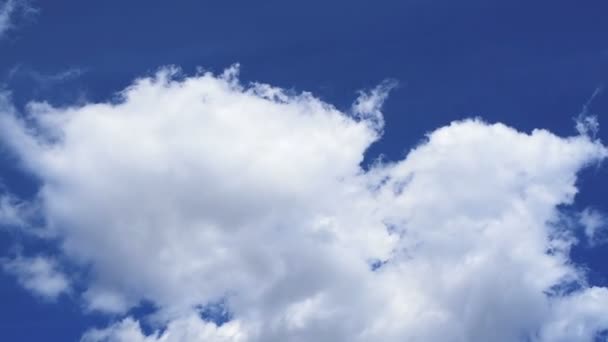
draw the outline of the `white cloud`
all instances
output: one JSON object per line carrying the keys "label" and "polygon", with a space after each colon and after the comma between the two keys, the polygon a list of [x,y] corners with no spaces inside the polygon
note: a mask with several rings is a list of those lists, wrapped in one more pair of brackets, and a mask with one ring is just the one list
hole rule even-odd
{"label": "white cloud", "polygon": [[130,318],[127,318],[120,322],[112,326],[105,329],[94,329],[87,332],[80,341],[85,342],[96,342],[100,341],[111,342],[119,342],[123,341],[136,342],[161,342],[202,341],[233,342],[240,342],[245,341],[245,337],[241,331],[239,324],[235,322],[230,322],[219,327],[212,323],[203,321],[197,314],[191,314],[184,317],[170,322],[165,331],[161,333],[158,332],[147,337],[142,331],[139,323]]}
{"label": "white cloud", "polygon": [[27,226],[26,218],[24,216],[26,215],[24,211],[26,211],[24,207],[26,204],[20,201],[12,195],[8,194],[4,194],[0,196],[0,227],[4,228],[9,227],[22,227]]}
{"label": "white cloud", "polygon": [[604,288],[593,287],[575,294],[555,304],[550,320],[543,328],[541,332],[542,340],[556,342],[581,341],[594,341],[597,334],[606,330],[608,323],[608,317],[605,311],[608,304],[608,290]]}
{"label": "white cloud", "polygon": [[385,123],[381,112],[383,103],[387,98],[390,91],[399,84],[393,80],[386,80],[369,92],[360,91],[359,96],[353,104],[352,111],[355,116],[367,121],[376,129],[381,129]]}
{"label": "white cloud", "polygon": [[36,222],[39,212],[38,203],[35,201],[24,201],[9,193],[7,189],[0,185],[0,199],[0,230],[8,231],[19,234],[26,234],[30,237],[50,238],[49,233],[44,226],[40,227]]}
{"label": "white cloud", "polygon": [[14,9],[14,1],[12,0],[8,0],[0,5],[0,38],[4,33],[4,32],[8,30],[10,26],[10,17]]}
{"label": "white cloud", "polygon": [[22,13],[26,14],[36,12],[33,8],[28,5],[28,1],[24,0],[8,0],[4,1],[0,1],[0,39],[6,34],[6,32],[13,28],[14,24],[13,22],[15,14]]}
{"label": "white cloud", "polygon": [[109,313],[121,313],[126,311],[136,303],[129,303],[119,292],[110,290],[105,288],[100,288],[92,287],[83,293],[83,297],[89,311],[97,311]]}
{"label": "white cloud", "polygon": [[47,73],[41,72],[27,66],[17,64],[8,71],[7,76],[7,80],[20,79],[18,78],[32,80],[37,86],[44,88],[55,86],[62,83],[76,79],[81,76],[87,71],[83,68],[71,68],[52,73]]}
{"label": "white cloud", "polygon": [[598,211],[593,209],[587,208],[580,213],[579,221],[583,227],[586,238],[587,237],[589,244],[593,245],[599,242],[605,241],[605,231],[608,226],[608,220],[605,215]]}
{"label": "white cloud", "polygon": [[591,136],[594,139],[599,131],[599,122],[596,115],[591,113],[591,106],[593,102],[596,98],[602,94],[603,90],[603,84],[594,89],[593,93],[584,104],[581,110],[578,115],[574,118],[575,122],[575,127],[579,134]]}
{"label": "white cloud", "polygon": [[19,282],[22,286],[35,294],[47,299],[53,300],[62,294],[70,291],[70,283],[66,276],[60,271],[55,260],[40,256],[30,258],[19,256],[13,259],[7,259],[1,260],[4,271],[16,276]]}
{"label": "white cloud", "polygon": [[580,134],[584,135],[588,135],[592,137],[595,137],[599,131],[599,122],[596,115],[588,115],[584,116],[580,115],[575,118],[576,129]]}
{"label": "white cloud", "polygon": [[[588,302],[608,300],[606,289],[586,287],[584,272],[571,263],[568,252],[575,240],[566,227],[560,226],[558,205],[574,202],[577,171],[608,156],[607,148],[587,135],[562,138],[542,129],[525,134],[501,124],[489,124],[476,120],[458,121],[434,131],[402,161],[378,163],[365,172],[360,166],[366,149],[379,138],[382,125],[380,106],[390,87],[385,86],[361,95],[348,115],[308,94],[291,95],[265,84],[239,85],[234,67],[219,77],[208,73],[180,79],[175,69],[165,69],[153,77],[139,79],[121,94],[122,101],[63,108],[31,103],[26,124],[6,104],[0,119],[0,134],[43,185],[37,198],[49,231],[62,237],[62,251],[73,263],[90,266],[93,276],[83,297],[90,310],[123,312],[145,300],[159,309],[146,320],[169,326],[162,332],[146,337],[135,320],[127,317],[121,323],[87,333],[82,341],[490,341],[552,341],[561,334],[581,340],[608,326],[598,315],[608,313]],[[233,319],[220,327],[196,315],[205,304],[223,302]],[[572,335],[562,323],[586,326],[584,333]],[[581,284],[576,292],[557,291],[565,282]]]}

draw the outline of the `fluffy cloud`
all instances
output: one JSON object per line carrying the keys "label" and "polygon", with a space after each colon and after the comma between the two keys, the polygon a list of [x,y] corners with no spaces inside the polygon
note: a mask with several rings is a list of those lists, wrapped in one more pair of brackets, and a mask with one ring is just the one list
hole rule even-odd
{"label": "fluffy cloud", "polygon": [[[541,129],[526,134],[504,125],[472,120],[455,122],[432,132],[401,161],[376,163],[366,170],[360,166],[367,148],[380,137],[382,128],[381,105],[393,84],[385,83],[370,92],[362,93],[347,114],[307,93],[293,95],[265,84],[240,85],[235,67],[218,76],[208,73],[183,78],[176,69],[164,69],[152,77],[141,78],[122,92],[116,103],[97,103],[59,109],[43,103],[30,103],[25,120],[6,104],[0,117],[0,135],[42,185],[35,200],[49,235],[59,237],[65,258],[92,271],[83,297],[88,309],[122,315],[145,300],[158,309],[145,319],[163,330],[146,337],[135,318],[127,317],[112,326],[87,332],[82,341],[407,341],[518,341],[588,340],[608,325],[606,320],[607,289],[586,286],[585,274],[570,261],[569,250],[576,241],[558,208],[575,200],[577,171],[608,156],[607,148],[587,134],[563,138]],[[218,302],[229,315],[228,323],[219,322],[203,312]]]}
{"label": "fluffy cloud", "polygon": [[219,327],[216,324],[203,321],[199,316],[194,313],[170,322],[167,327],[162,333],[158,332],[148,336],[143,333],[139,323],[130,318],[127,318],[120,322],[106,329],[94,329],[89,331],[82,337],[81,342],[116,341],[143,342],[152,342],[161,341],[168,342],[191,341],[243,342],[245,338],[238,323],[234,322],[230,322]]}
{"label": "fluffy cloud", "polygon": [[13,259],[6,259],[1,261],[3,269],[7,272],[15,275],[22,286],[37,295],[47,299],[53,300],[63,293],[69,292],[70,288],[70,284],[68,278],[60,271],[57,263],[55,260],[40,256],[30,258],[19,256]]}
{"label": "fluffy cloud", "polygon": [[605,242],[605,231],[608,226],[608,221],[606,217],[599,211],[588,208],[581,212],[579,219],[580,222],[583,227],[586,236],[590,245],[593,245],[599,242]]}

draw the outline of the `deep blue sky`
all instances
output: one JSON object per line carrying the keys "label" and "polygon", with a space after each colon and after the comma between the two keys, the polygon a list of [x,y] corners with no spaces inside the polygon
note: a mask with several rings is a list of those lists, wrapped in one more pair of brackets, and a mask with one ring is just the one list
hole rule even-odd
{"label": "deep blue sky", "polygon": [[[608,81],[608,3],[604,0],[540,0],[534,1],[454,0],[244,1],[117,1],[54,0],[30,2],[38,13],[18,18],[16,28],[0,41],[0,84],[11,90],[18,105],[33,99],[59,104],[105,100],[130,83],[134,77],[149,74],[162,65],[174,64],[191,73],[198,66],[218,72],[236,62],[240,62],[243,81],[260,81],[300,91],[305,89],[342,108],[348,107],[359,89],[370,88],[386,78],[398,79],[400,87],[394,91],[385,106],[387,126],[383,139],[371,148],[369,159],[384,153],[388,159],[399,158],[428,131],[462,117],[479,116],[490,122],[500,121],[524,131],[542,127],[561,135],[575,134],[573,119],[596,88]],[[58,304],[43,303],[19,287],[11,277],[0,275],[0,320],[5,341],[40,341],[51,335],[53,341],[75,341],[88,326],[104,321],[98,317],[82,314],[77,300],[62,298]],[[584,172],[578,199],[581,206],[590,205],[608,213],[608,201],[604,196],[608,183],[606,166]],[[608,285],[608,246],[574,250],[576,260],[591,267],[592,282]],[[23,196],[31,195],[36,187],[16,171],[10,157],[2,156],[0,163],[0,175],[10,190]],[[608,125],[608,94],[600,93],[589,107],[604,126]],[[57,75],[70,70],[80,70],[75,77],[60,82],[44,76]],[[0,245],[3,257],[13,244],[13,237],[1,235]],[[608,140],[608,128],[599,131],[603,142]]]}

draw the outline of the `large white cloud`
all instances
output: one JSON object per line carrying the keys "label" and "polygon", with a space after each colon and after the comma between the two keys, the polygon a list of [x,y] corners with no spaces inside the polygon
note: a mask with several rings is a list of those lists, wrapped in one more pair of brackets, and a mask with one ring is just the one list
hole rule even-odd
{"label": "large white cloud", "polygon": [[[571,263],[568,252],[576,240],[557,206],[574,202],[577,171],[608,156],[605,146],[586,135],[561,138],[541,129],[525,134],[501,124],[488,124],[478,120],[458,121],[434,131],[402,161],[376,163],[366,171],[360,166],[367,148],[380,137],[383,123],[380,107],[392,85],[386,83],[359,98],[347,114],[308,94],[293,95],[264,84],[242,86],[236,78],[237,68],[230,68],[222,75],[203,74],[183,78],[172,68],[138,80],[121,94],[119,101],[58,109],[43,103],[30,104],[25,121],[6,104],[0,122],[1,136],[42,184],[35,204],[46,221],[47,234],[60,239],[64,258],[93,271],[83,298],[88,309],[121,315],[143,301],[151,302],[158,310],[146,320],[167,328],[147,337],[132,317],[106,328],[87,332],[82,341],[503,341],[588,340],[607,326],[608,308],[595,304],[608,301],[607,289],[587,287],[584,272]],[[223,303],[232,320],[220,326],[205,319],[200,313],[209,303]]]}

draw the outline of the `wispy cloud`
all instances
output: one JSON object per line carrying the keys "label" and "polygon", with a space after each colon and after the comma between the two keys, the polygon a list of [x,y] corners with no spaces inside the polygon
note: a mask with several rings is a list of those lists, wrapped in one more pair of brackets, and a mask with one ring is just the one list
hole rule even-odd
{"label": "wispy cloud", "polygon": [[27,79],[32,81],[40,87],[44,88],[55,85],[59,83],[70,81],[76,79],[87,71],[83,68],[73,67],[55,72],[41,72],[30,67],[18,64],[8,71],[6,79],[9,81],[17,79]]}
{"label": "wispy cloud", "polygon": [[603,85],[599,85],[599,86],[595,88],[592,94],[584,104],[579,114],[575,117],[576,129],[580,134],[590,136],[594,139],[599,131],[599,121],[596,115],[591,112],[591,106],[594,100],[602,93],[604,88]]}
{"label": "wispy cloud", "polygon": [[606,243],[606,230],[608,227],[608,219],[602,212],[589,208],[584,209],[579,216],[579,221],[583,228],[589,244],[593,246],[599,243]]}
{"label": "wispy cloud", "polygon": [[20,15],[28,15],[36,12],[35,8],[31,7],[28,0],[7,0],[0,3],[0,38],[3,38],[9,30],[11,30],[14,26],[14,20],[15,16]]}
{"label": "wispy cloud", "polygon": [[14,0],[9,0],[4,3],[0,5],[0,36],[1,38],[10,27],[11,23],[10,19],[15,9],[15,4]]}
{"label": "wispy cloud", "polygon": [[0,263],[5,272],[15,275],[22,286],[37,295],[49,300],[53,300],[62,294],[70,291],[70,283],[68,279],[59,269],[57,262],[53,259],[41,256],[29,257],[18,256],[13,259],[6,259],[0,260]]}

